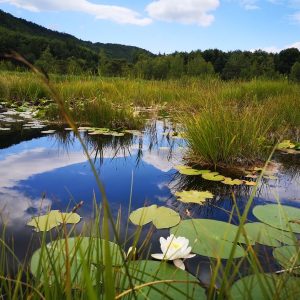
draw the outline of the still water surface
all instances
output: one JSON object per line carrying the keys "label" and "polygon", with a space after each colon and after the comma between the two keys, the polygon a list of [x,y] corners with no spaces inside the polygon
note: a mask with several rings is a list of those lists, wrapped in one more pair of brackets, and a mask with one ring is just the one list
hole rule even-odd
{"label": "still water surface", "polygon": [[[171,138],[167,134],[175,127],[169,120],[151,120],[145,128],[142,135],[138,136],[127,134],[123,137],[99,136],[89,136],[86,131],[81,133],[96,166],[100,178],[104,185],[113,215],[117,216],[120,206],[125,217],[128,213],[131,185],[133,185],[132,202],[132,209],[152,204],[165,205],[179,211],[182,218],[186,218],[187,209],[194,218],[209,218],[227,221],[233,206],[233,194],[240,209],[243,210],[246,202],[253,191],[253,187],[242,186],[234,187],[203,180],[200,176],[187,176],[179,174],[173,167],[179,164],[184,164],[184,140]],[[5,222],[7,240],[11,241],[10,237],[14,236],[14,247],[17,254],[21,259],[25,256],[29,242],[37,236],[26,224],[31,217],[50,208],[66,211],[81,201],[85,201],[79,212],[85,222],[93,218],[93,203],[94,193],[98,203],[101,203],[101,195],[98,190],[95,179],[81,146],[74,134],[62,128],[53,134],[43,135],[39,129],[32,130],[28,129],[2,133],[0,137],[0,193],[1,227]],[[299,189],[300,185],[300,164],[299,155],[287,155],[276,153],[273,158],[278,169],[277,180],[264,180],[259,185],[252,205],[273,203],[280,199],[281,203],[300,207]],[[183,204],[177,201],[174,195],[175,191],[192,189],[209,190],[216,196],[205,206]],[[159,236],[168,234],[168,230],[162,230],[153,234],[153,247],[157,249]],[[254,216],[250,213],[248,220],[255,220]],[[32,242],[33,249],[38,247],[38,243]],[[130,230],[134,230],[135,225],[130,225]],[[235,216],[231,222],[238,222]]]}

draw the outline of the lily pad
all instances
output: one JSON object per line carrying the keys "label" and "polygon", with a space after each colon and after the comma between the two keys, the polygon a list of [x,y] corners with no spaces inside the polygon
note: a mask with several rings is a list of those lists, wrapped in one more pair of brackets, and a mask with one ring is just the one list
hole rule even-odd
{"label": "lily pad", "polygon": [[[190,244],[192,247],[192,252],[205,256],[217,258],[221,258],[228,259],[234,246],[233,242],[237,233],[238,227],[232,224],[214,220],[208,219],[194,219],[192,220],[185,220],[181,222],[178,226],[174,227],[169,231],[176,236],[182,236],[190,240]],[[237,258],[245,255],[244,249],[237,244],[235,250],[233,257]],[[238,242],[244,243],[245,241],[241,235]]]}
{"label": "lily pad", "polygon": [[294,207],[275,204],[271,204],[267,205],[260,205],[256,206],[253,210],[253,214],[261,221],[273,227],[286,231],[292,231],[296,233],[300,233],[300,209]]}
{"label": "lily pad", "polygon": [[210,170],[200,170],[194,169],[188,166],[183,166],[177,165],[179,166],[175,166],[174,168],[179,171],[180,174],[193,176],[200,175],[208,173],[210,173]]}
{"label": "lily pad", "polygon": [[80,221],[81,217],[76,213],[63,213],[58,210],[53,210],[48,213],[49,214],[39,216],[37,217],[33,217],[27,224],[28,226],[32,226],[36,228],[34,230],[38,232],[43,231],[48,231],[62,224],[62,223],[71,224],[76,224]]}
{"label": "lily pad", "polygon": [[46,134],[52,134],[56,132],[56,130],[44,130],[46,131],[41,131],[41,133]]}
{"label": "lily pad", "polygon": [[179,201],[186,203],[192,203],[203,204],[206,200],[207,199],[212,199],[214,196],[211,192],[207,191],[203,191],[192,190],[188,191],[176,192],[175,194],[178,198]]}
{"label": "lily pad", "polygon": [[278,276],[270,274],[261,274],[250,275],[242,278],[235,282],[232,287],[230,291],[230,299],[238,300],[251,299],[298,299],[300,296],[300,278],[290,276],[289,278],[283,275]]}
{"label": "lily pad", "polygon": [[280,247],[282,243],[289,245],[294,245],[296,237],[291,233],[285,232],[260,222],[255,222],[253,223],[248,223],[244,225],[244,228],[248,237],[253,240],[260,244],[261,244],[274,247]]}
{"label": "lily pad", "polygon": [[202,174],[202,178],[207,180],[214,181],[223,181],[225,180],[225,176],[221,175],[217,172],[212,172],[208,173]]}
{"label": "lily pad", "polygon": [[114,132],[110,132],[111,137],[112,136],[119,137],[126,135],[123,133],[121,133],[113,131]]}
{"label": "lily pad", "polygon": [[221,182],[224,184],[229,185],[239,185],[243,184],[243,181],[238,179],[232,179],[228,177],[225,177],[225,180]]}
{"label": "lily pad", "polygon": [[248,178],[257,179],[258,177],[258,175],[252,174],[248,174],[244,177]]}
{"label": "lily pad", "polygon": [[[293,268],[293,273],[300,274],[300,250],[299,246],[284,246],[277,248],[273,250],[273,255],[279,264],[285,268],[285,269],[289,269]],[[296,267],[298,267],[299,268],[294,268]]]}
{"label": "lily pad", "polygon": [[[165,262],[149,261],[133,261],[128,265],[129,273],[131,276],[133,285],[136,286],[156,281],[169,280],[174,280],[175,282],[161,283],[150,285],[137,289],[136,292],[137,299],[197,299],[201,300],[206,298],[205,290],[199,285],[197,278],[190,274]],[[117,273],[116,282],[121,282],[123,290],[126,290],[130,288],[129,282],[124,268],[120,268]],[[133,297],[132,292],[124,299],[132,299]],[[162,296],[167,294],[167,297]],[[177,281],[184,281],[182,282],[176,282]]]}
{"label": "lily pad", "polygon": [[91,135],[103,135],[109,133],[109,129],[105,128],[99,128],[95,129],[91,131],[89,130],[88,134]]}
{"label": "lily pad", "polygon": [[254,181],[248,181],[244,180],[244,184],[248,186],[255,186],[258,184]]}
{"label": "lily pad", "polygon": [[282,142],[278,144],[277,149],[291,149],[295,147],[295,144],[293,143],[289,140],[286,140],[282,141]]}
{"label": "lily pad", "polygon": [[[51,284],[57,281],[63,285],[65,281],[66,265],[66,241],[68,245],[68,255],[70,266],[70,275],[73,288],[81,287],[85,285],[85,275],[83,271],[83,261],[90,272],[90,278],[95,285],[96,283],[96,278],[97,266],[105,265],[105,260],[103,259],[105,248],[105,241],[98,238],[84,237],[75,237],[77,238],[72,238],[57,240],[50,243],[34,252],[30,264],[31,273],[39,280],[43,282],[47,281]],[[112,242],[107,242],[110,250],[113,266],[120,266],[123,264],[122,255],[123,250],[116,244]]]}
{"label": "lily pad", "polygon": [[171,209],[166,207],[159,207],[156,205],[150,205],[152,206],[140,208],[132,212],[129,217],[130,221],[136,225],[142,226],[147,224],[151,222],[153,222],[153,224],[157,229],[168,228],[172,227],[176,225],[180,222],[180,217],[178,213]]}

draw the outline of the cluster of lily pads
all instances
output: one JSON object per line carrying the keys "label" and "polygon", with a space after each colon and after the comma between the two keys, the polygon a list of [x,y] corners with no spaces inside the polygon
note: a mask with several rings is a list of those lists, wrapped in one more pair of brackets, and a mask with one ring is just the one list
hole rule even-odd
{"label": "cluster of lily pads", "polygon": [[[192,298],[206,299],[205,290],[197,283],[197,279],[192,275],[184,271],[184,260],[192,257],[196,254],[218,259],[239,258],[247,256],[247,246],[257,244],[273,247],[273,257],[283,268],[292,274],[300,274],[300,251],[296,233],[300,233],[300,209],[277,204],[257,205],[253,210],[253,214],[259,221],[247,223],[241,227],[229,223],[211,219],[190,219],[182,220],[177,212],[169,208],[153,205],[137,209],[131,213],[129,218],[131,222],[139,226],[151,223],[158,229],[170,229],[170,236],[166,239],[160,238],[162,252],[151,256],[164,262],[141,260],[133,261],[127,255],[129,273],[132,277],[134,286],[157,280],[187,280],[191,283],[176,284],[172,282],[168,284],[168,295],[177,298],[183,298],[187,295]],[[83,270],[88,270],[93,284],[102,284],[98,281],[100,269],[105,265],[104,253],[108,246],[112,257],[112,263],[117,281],[124,280],[125,284],[118,288],[125,290],[130,287],[126,275],[126,271],[123,264],[126,256],[123,249],[117,244],[99,238],[87,237],[77,237],[57,240],[50,243],[44,248],[37,249],[32,257],[30,266],[32,274],[41,282],[63,282],[66,269],[66,251],[67,247],[70,263],[70,275],[73,288],[81,288],[85,286]],[[230,295],[235,299],[243,299],[245,292],[258,299],[263,296],[263,288],[260,283],[265,281],[273,286],[282,277],[274,274],[259,274],[244,277],[235,282],[231,288]],[[77,213],[65,213],[55,210],[41,216],[32,218],[28,225],[33,226],[36,231],[48,231],[62,224],[77,224],[81,218]],[[290,275],[286,283],[289,288],[280,290],[281,295],[291,295],[288,293],[299,293],[300,279]],[[140,296],[146,292],[153,297],[159,296],[166,288],[165,284],[161,284],[155,289],[151,289],[147,285],[136,293]],[[268,293],[272,296],[277,290],[268,289]],[[168,259],[173,261],[175,265],[167,264]]]}
{"label": "cluster of lily pads", "polygon": [[[235,225],[228,223],[211,219],[191,219],[178,221],[179,214],[176,218],[176,212],[169,209],[161,215],[156,206],[153,212],[153,206],[141,208],[131,213],[130,220],[135,224],[141,226],[151,222],[158,228],[171,228],[170,233],[175,237],[183,237],[190,241],[191,249],[193,253],[214,258],[228,259],[231,255],[235,258],[245,257],[248,254],[243,245],[253,245],[257,243],[267,246],[273,247],[273,257],[283,268],[293,274],[300,274],[300,248],[295,233],[300,233],[300,209],[292,207],[276,204],[258,205],[253,209],[253,213],[260,222],[248,222],[241,228]],[[258,284],[261,276],[265,282],[273,280],[272,285],[281,278],[274,274],[259,274],[244,277],[235,282],[231,289],[231,295],[236,299],[242,299],[249,287],[252,296],[257,299],[263,295],[263,288]],[[290,276],[288,280],[288,285],[295,292],[300,293],[300,278]],[[157,225],[156,220],[164,219],[164,222]],[[160,257],[160,259],[170,260],[169,259],[166,251],[165,258]],[[276,289],[267,291],[272,294],[276,292]],[[281,293],[290,293],[291,291],[284,291]],[[155,212],[155,217],[151,214]]]}
{"label": "cluster of lily pads", "polygon": [[11,124],[19,123],[23,124],[23,129],[41,129],[47,126],[42,122],[35,119],[38,113],[38,110],[33,109],[26,106],[21,106],[17,108],[4,109],[6,110],[1,113],[0,114],[0,131],[11,131]]}
{"label": "cluster of lily pads", "polygon": [[[112,130],[108,128],[89,127],[78,127],[78,131],[81,132],[87,132],[89,136],[90,135],[99,135],[110,136],[121,137],[125,135],[126,134],[131,134],[135,136],[141,136],[144,134],[138,130],[124,130],[119,132],[119,131]],[[74,130],[72,129],[74,128],[65,128],[65,130],[70,131]]]}
{"label": "cluster of lily pads", "polygon": [[189,176],[194,176],[201,175],[202,178],[206,180],[220,182],[227,185],[241,185],[243,184],[251,186],[255,186],[256,182],[252,181],[236,179],[234,179],[222,175],[217,172],[205,169],[201,170],[195,169],[189,166],[182,165],[178,165],[174,167],[181,174]]}
{"label": "cluster of lily pads", "polygon": [[[138,285],[157,280],[169,280],[182,281],[182,283],[167,283],[168,295],[175,299],[185,296],[189,298],[205,299],[205,291],[201,286],[197,284],[197,279],[192,275],[186,272],[166,263],[160,263],[156,261],[144,260],[130,261],[127,267],[127,271],[124,266],[124,259],[126,255],[124,251],[118,244],[98,238],[90,237],[73,237],[53,241],[35,251],[31,259],[30,266],[31,273],[41,282],[46,282],[51,285],[55,283],[64,285],[68,262],[70,265],[70,277],[73,290],[74,289],[87,287],[84,273],[88,271],[92,285],[102,285],[101,274],[106,264],[104,254],[108,246],[111,256],[111,263],[115,274],[117,289],[121,291],[126,290],[130,287],[128,281],[127,272],[130,274],[132,283]],[[48,231],[62,224],[77,224],[80,220],[80,216],[76,213],[65,213],[55,210],[34,218],[26,224],[34,227],[36,231]],[[158,228],[165,227],[161,220],[155,219],[153,215],[150,219],[150,214],[159,214],[159,216],[167,216],[170,212],[168,208],[152,206],[149,211],[148,218],[155,223]],[[147,286],[135,292],[139,295],[146,293],[149,297],[159,297],[165,290],[167,284],[161,283],[155,290]],[[178,224],[180,217],[173,213],[174,225]],[[68,249],[68,255],[66,255],[66,249]],[[126,260],[130,260],[128,254]],[[122,281],[122,285],[118,286]]]}
{"label": "cluster of lily pads", "polygon": [[278,177],[274,175],[278,172],[277,171],[276,169],[268,169],[264,170],[264,168],[259,167],[255,167],[251,170],[246,170],[245,173],[246,173],[245,177],[249,178],[256,179],[261,175],[262,175],[262,178],[270,180],[277,180],[278,178]]}

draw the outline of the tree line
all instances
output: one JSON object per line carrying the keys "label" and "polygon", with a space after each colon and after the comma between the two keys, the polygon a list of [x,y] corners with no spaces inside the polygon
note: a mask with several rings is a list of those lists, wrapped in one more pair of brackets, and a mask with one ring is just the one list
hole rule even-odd
{"label": "tree line", "polygon": [[[296,81],[300,81],[300,51],[296,48],[291,48],[283,50],[277,54],[267,52],[259,50],[253,52],[247,51],[240,51],[224,52],[217,49],[213,49],[202,51],[194,51],[189,53],[183,52],[177,52],[167,55],[150,55],[143,53],[137,53],[132,62],[125,59],[120,59],[112,58],[106,54],[105,50],[101,50],[97,56],[93,53],[89,56],[77,53],[75,57],[72,53],[66,58],[62,59],[58,53],[59,44],[57,45],[47,45],[38,58],[32,61],[32,57],[26,57],[35,65],[48,73],[65,74],[89,74],[110,77],[129,77],[160,80],[169,79],[176,79],[188,76],[193,77],[197,77],[218,76],[225,80],[230,80],[234,79],[247,80],[255,78],[276,79],[282,77],[286,77]],[[5,70],[14,70],[23,68],[10,61],[1,60],[0,65],[0,69]]]}
{"label": "tree line", "polygon": [[155,55],[146,50],[136,47],[114,44],[106,44],[83,41],[71,35],[54,31],[33,23],[13,16],[0,9],[0,70],[24,70],[24,67],[12,61],[1,59],[1,55],[8,53],[12,50],[17,51],[29,61],[46,72],[60,74],[74,74],[78,75],[85,74],[116,77],[129,77],[160,80],[187,77],[199,77],[216,76],[225,80],[248,80],[254,78],[276,79],[282,77],[300,81],[300,52],[296,47],[283,50],[278,53],[270,53],[260,50],[252,52],[248,51],[236,51],[226,52],[216,49],[211,49],[203,51],[177,52],[168,55],[164,54]]}

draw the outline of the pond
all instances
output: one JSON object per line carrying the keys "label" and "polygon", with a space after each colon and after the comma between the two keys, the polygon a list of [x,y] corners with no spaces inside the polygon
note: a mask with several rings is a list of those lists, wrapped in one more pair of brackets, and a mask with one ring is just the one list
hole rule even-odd
{"label": "pond", "polygon": [[[80,134],[87,147],[105,189],[112,213],[115,219],[121,207],[123,227],[125,229],[128,218],[128,209],[131,202],[131,210],[154,204],[171,208],[180,213],[181,217],[186,220],[188,217],[220,220],[237,224],[238,220],[235,210],[231,216],[235,201],[241,213],[255,187],[246,185],[232,186],[206,180],[198,176],[189,176],[181,174],[173,167],[177,165],[185,165],[185,140],[171,133],[179,127],[168,119],[148,120],[144,130],[128,132],[123,136],[90,135],[84,127]],[[78,211],[83,223],[93,219],[93,201],[101,202],[101,196],[86,156],[79,141],[71,130],[59,126],[45,127],[39,122],[24,127],[24,122],[15,122],[2,116],[2,128],[11,128],[0,133],[0,189],[1,233],[5,227],[6,242],[14,247],[16,255],[22,260],[38,247],[38,234],[25,224],[34,216],[46,211],[50,208],[68,212],[81,201],[85,202]],[[252,207],[259,204],[276,203],[279,199],[282,204],[300,207],[299,189],[300,183],[300,164],[299,155],[290,155],[276,152],[272,159],[275,179],[263,178],[257,187]],[[215,196],[203,205],[181,203],[174,194],[183,190],[193,190],[210,191]],[[194,273],[199,263],[202,267],[200,276],[203,281],[208,280],[209,261],[207,257],[196,256],[187,263],[187,269]],[[151,251],[156,252],[159,248],[159,236],[169,236],[169,229],[153,231]],[[274,263],[263,266],[268,270],[276,270],[280,267]],[[257,252],[266,253],[271,250],[262,246],[257,248]],[[251,209],[247,220],[256,221]],[[129,221],[129,231],[134,231],[136,226]],[[41,131],[51,128],[56,131],[48,134]],[[144,235],[149,228],[148,224],[144,230]]]}

